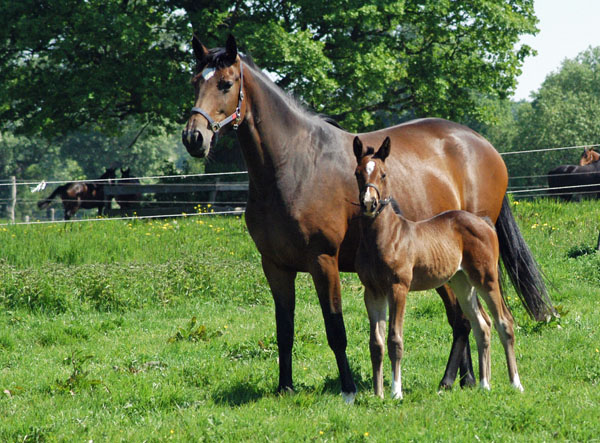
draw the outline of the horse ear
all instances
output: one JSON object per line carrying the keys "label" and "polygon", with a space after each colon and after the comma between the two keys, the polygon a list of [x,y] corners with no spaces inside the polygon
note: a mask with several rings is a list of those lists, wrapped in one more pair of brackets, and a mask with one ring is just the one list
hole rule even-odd
{"label": "horse ear", "polygon": [[389,136],[383,141],[383,142],[381,146],[375,155],[375,156],[383,161],[389,156],[391,143]]}
{"label": "horse ear", "polygon": [[228,37],[226,44],[226,56],[228,61],[232,64],[235,62],[238,53],[237,49],[237,45],[234,36],[230,34]]}
{"label": "horse ear", "polygon": [[363,145],[359,137],[357,135],[354,139],[353,146],[354,154],[358,163],[359,162],[363,156]]}
{"label": "horse ear", "polygon": [[203,45],[195,34],[194,33],[192,40],[192,45],[195,57],[196,57],[197,61],[201,64],[203,63],[208,54],[208,49]]}

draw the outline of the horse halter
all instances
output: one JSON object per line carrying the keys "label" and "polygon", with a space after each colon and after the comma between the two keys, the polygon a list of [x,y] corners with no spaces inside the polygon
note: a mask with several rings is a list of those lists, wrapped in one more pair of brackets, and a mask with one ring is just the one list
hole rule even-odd
{"label": "horse halter", "polygon": [[[364,185],[364,192],[368,188],[372,188],[376,191],[378,198],[377,206],[375,211],[370,217],[374,218],[378,216],[389,203],[393,200],[392,196],[388,196],[386,199],[381,199],[381,194],[378,188],[375,184],[369,182]],[[362,209],[362,204],[361,207]]]}
{"label": "horse halter", "polygon": [[225,126],[233,121],[233,129],[237,130],[241,121],[241,108],[243,101],[244,97],[243,88],[243,63],[240,59],[240,88],[239,93],[238,104],[236,109],[234,113],[227,117],[223,120],[219,122],[215,122],[210,116],[207,112],[198,107],[192,107],[191,112],[193,114],[197,113],[205,117],[209,124],[210,129],[216,134]]}

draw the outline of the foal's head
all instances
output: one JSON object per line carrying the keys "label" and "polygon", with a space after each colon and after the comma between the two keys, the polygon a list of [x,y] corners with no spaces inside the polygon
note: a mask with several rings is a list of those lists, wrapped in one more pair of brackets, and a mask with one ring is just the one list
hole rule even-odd
{"label": "foal's head", "polygon": [[385,164],[384,163],[390,152],[390,138],[387,136],[376,153],[373,147],[364,148],[362,142],[358,136],[354,140],[354,152],[357,162],[357,166],[355,173],[359,190],[359,200],[362,214],[371,217],[375,217],[386,204],[390,202],[390,198],[386,182]]}
{"label": "foal's head", "polygon": [[190,155],[197,157],[205,157],[217,141],[217,134],[231,123],[235,126],[241,122],[241,110],[243,99],[243,82],[242,63],[238,53],[236,42],[233,36],[229,36],[225,48],[217,48],[209,50],[194,35],[192,44],[197,63],[197,73],[192,82],[195,88],[195,103],[190,117],[182,134],[182,140]]}

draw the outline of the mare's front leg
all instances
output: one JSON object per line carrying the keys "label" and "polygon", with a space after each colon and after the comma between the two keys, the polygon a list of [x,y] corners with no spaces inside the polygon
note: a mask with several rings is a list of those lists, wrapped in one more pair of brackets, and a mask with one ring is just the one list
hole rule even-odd
{"label": "mare's front leg", "polygon": [[292,351],[294,336],[295,290],[295,284],[296,272],[281,268],[263,256],[262,261],[263,270],[269,284],[271,290],[275,305],[276,328],[279,357],[279,377],[278,392],[289,392],[293,391],[292,367]]}
{"label": "mare's front leg", "polygon": [[372,366],[374,395],[384,398],[383,381],[383,361],[385,345],[385,329],[388,301],[384,294],[379,294],[365,286],[364,299],[367,310],[370,326],[370,335],[369,344]]}
{"label": "mare's front leg", "polygon": [[325,254],[321,254],[311,264],[309,270],[315,284],[325,324],[328,343],[334,353],[340,374],[342,394],[346,403],[353,403],[356,393],[356,386],[352,377],[346,354],[347,341],[345,328],[342,314],[341,291],[337,257]]}
{"label": "mare's front leg", "polygon": [[392,397],[396,399],[402,399],[401,366],[401,361],[403,353],[403,326],[408,289],[405,285],[399,284],[394,284],[389,295],[389,324],[388,347],[388,352],[392,367]]}

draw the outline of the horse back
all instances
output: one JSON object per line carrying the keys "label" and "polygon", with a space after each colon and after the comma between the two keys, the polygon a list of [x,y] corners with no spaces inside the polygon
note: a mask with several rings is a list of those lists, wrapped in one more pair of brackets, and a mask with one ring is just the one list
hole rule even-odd
{"label": "horse back", "polygon": [[386,136],[390,136],[392,151],[386,162],[388,175],[393,183],[393,195],[406,217],[412,220],[421,220],[448,210],[462,209],[481,216],[487,216],[494,222],[500,213],[502,202],[508,183],[508,175],[506,167],[500,155],[490,143],[468,127],[442,119],[420,119],[364,135],[368,145],[376,146]]}

